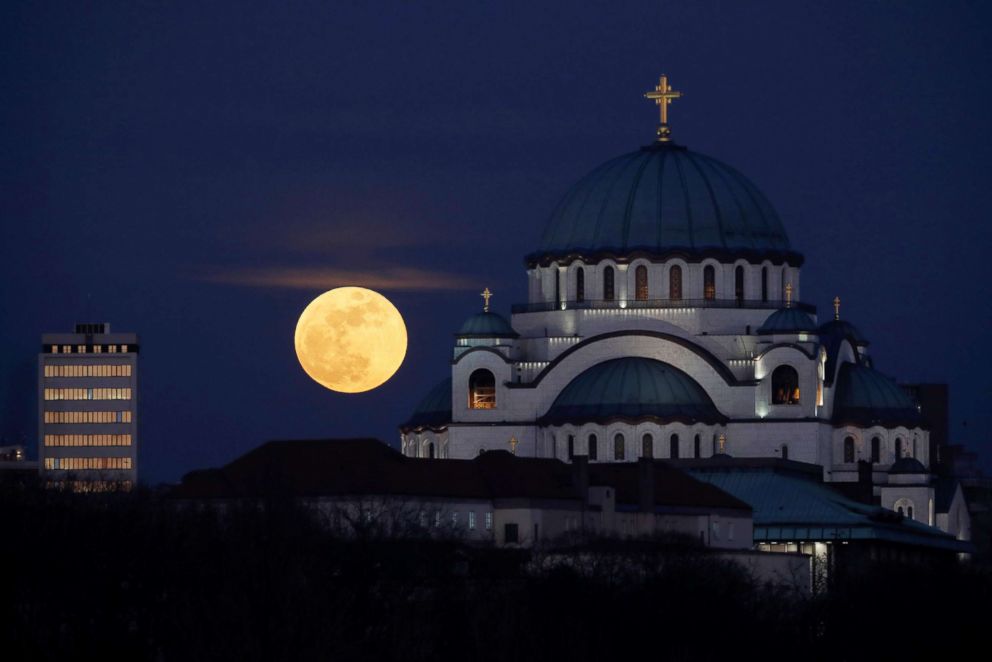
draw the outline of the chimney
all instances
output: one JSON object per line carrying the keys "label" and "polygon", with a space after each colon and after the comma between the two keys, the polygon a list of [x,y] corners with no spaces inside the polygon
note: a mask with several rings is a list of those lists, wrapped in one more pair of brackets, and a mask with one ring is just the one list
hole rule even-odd
{"label": "chimney", "polygon": [[873,469],[872,464],[864,460],[858,460],[858,488],[859,497],[862,502],[870,504],[873,503]]}
{"label": "chimney", "polygon": [[655,464],[652,458],[642,457],[638,459],[637,468],[639,508],[640,512],[654,512],[655,498]]}
{"label": "chimney", "polygon": [[589,475],[588,460],[586,455],[575,455],[572,460],[572,483],[578,497],[581,499],[583,507],[588,503]]}

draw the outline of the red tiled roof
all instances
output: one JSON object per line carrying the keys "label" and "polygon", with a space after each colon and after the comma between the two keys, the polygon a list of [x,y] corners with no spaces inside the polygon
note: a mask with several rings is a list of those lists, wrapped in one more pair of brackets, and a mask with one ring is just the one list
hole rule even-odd
{"label": "red tiled roof", "polygon": [[[574,484],[574,467],[555,459],[518,457],[506,451],[490,451],[470,460],[408,458],[375,439],[316,440],[268,442],[220,468],[194,471],[187,474],[171,496],[193,499],[288,496],[300,497],[366,495],[435,497],[444,498],[575,500],[580,498]],[[749,509],[747,505],[722,491],[660,461],[655,461],[655,505]],[[636,463],[590,465],[590,484],[615,486],[619,503],[638,504],[638,467]]]}

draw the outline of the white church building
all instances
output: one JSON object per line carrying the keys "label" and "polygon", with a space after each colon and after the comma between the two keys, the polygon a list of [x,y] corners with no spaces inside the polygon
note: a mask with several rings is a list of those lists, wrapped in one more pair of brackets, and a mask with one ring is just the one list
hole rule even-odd
{"label": "white church building", "polygon": [[936,525],[935,492],[930,474],[929,440],[916,401],[890,378],[873,368],[867,339],[841,315],[839,299],[825,320],[802,296],[803,255],[792,246],[781,218],[757,186],[731,166],[671,141],[666,106],[678,96],[663,77],[655,91],[645,95],[659,103],[663,115],[656,142],[598,164],[565,194],[547,223],[536,249],[525,256],[528,302],[513,306],[509,319],[491,310],[487,289],[484,311],[468,318],[456,334],[449,377],[427,395],[401,429],[402,451],[406,456],[467,459],[497,448],[528,457],[570,459],[582,455],[590,462],[635,462],[640,458],[776,458],[820,465],[825,482],[857,482],[860,460],[870,464],[877,503],[926,525]]}

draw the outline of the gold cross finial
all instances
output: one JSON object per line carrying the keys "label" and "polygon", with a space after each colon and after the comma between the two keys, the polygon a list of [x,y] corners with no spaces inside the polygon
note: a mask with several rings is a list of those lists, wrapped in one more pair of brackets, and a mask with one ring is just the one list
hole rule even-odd
{"label": "gold cross finial", "polygon": [[785,288],[786,302],[786,306],[787,308],[791,307],[792,295],[793,288],[791,284],[792,283],[788,283]]}
{"label": "gold cross finial", "polygon": [[840,300],[839,296],[835,296],[833,302],[835,313],[835,320],[839,320],[839,313],[841,300]]}
{"label": "gold cross finial", "polygon": [[487,286],[480,295],[484,300],[484,312],[489,312],[490,300],[493,294]]}
{"label": "gold cross finial", "polygon": [[519,442],[515,437],[511,435],[511,437],[509,441],[509,444],[511,448],[511,452],[516,455],[517,446]]}
{"label": "gold cross finial", "polygon": [[682,96],[682,92],[673,90],[669,85],[667,76],[662,74],[655,89],[644,94],[645,98],[654,100],[660,111],[660,120],[657,132],[659,142],[666,142],[670,141],[670,130],[668,126],[668,106],[672,100]]}
{"label": "gold cross finial", "polygon": [[724,455],[726,447],[726,435],[722,433],[718,436],[719,448],[719,453]]}

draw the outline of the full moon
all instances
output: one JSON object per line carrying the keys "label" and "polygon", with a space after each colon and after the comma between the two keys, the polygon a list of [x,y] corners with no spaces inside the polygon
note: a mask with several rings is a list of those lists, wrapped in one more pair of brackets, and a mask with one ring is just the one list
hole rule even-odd
{"label": "full moon", "polygon": [[384,383],[398,370],[404,359],[407,347],[407,332],[402,316],[390,301],[377,292],[359,287],[342,287],[328,291],[314,299],[301,314],[295,330],[295,350],[301,366],[310,377],[325,387],[338,392],[357,393],[373,389]]}

